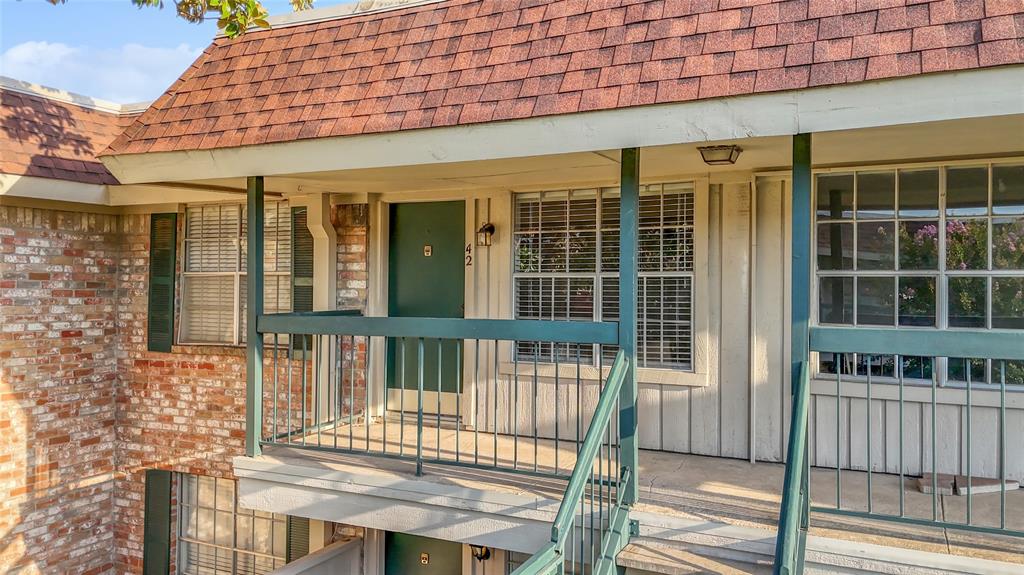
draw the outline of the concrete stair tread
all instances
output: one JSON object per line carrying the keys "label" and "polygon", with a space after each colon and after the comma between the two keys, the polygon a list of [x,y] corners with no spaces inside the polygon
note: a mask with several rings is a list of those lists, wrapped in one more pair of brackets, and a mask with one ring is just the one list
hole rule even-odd
{"label": "concrete stair tread", "polygon": [[617,564],[635,573],[656,573],[662,575],[697,575],[710,574],[733,575],[753,575],[770,574],[772,570],[770,565],[743,562],[711,556],[701,551],[700,547],[683,543],[665,544],[648,539],[635,539],[620,552],[617,558]]}

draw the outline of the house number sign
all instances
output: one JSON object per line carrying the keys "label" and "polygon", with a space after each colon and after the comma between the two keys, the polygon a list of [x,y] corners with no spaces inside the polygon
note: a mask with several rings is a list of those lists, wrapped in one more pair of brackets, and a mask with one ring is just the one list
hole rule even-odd
{"label": "house number sign", "polygon": [[472,243],[467,243],[465,249],[465,266],[468,267],[472,266],[473,257],[472,254]]}

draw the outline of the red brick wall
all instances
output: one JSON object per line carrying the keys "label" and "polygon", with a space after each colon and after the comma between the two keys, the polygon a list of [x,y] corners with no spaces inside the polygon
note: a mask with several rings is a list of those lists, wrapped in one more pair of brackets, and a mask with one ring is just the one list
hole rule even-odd
{"label": "red brick wall", "polygon": [[114,529],[112,511],[115,434],[115,342],[116,271],[120,244],[116,216],[0,206],[0,573],[102,573],[111,569]]}
{"label": "red brick wall", "polygon": [[[97,215],[0,206],[0,435],[0,573],[23,567],[29,572],[141,573],[145,468],[159,468],[204,475],[232,477],[232,457],[244,449],[245,348],[176,346],[171,354],[146,352],[149,240],[149,215]],[[339,306],[364,308],[366,293],[366,206],[346,206],[335,210],[339,267]]]}

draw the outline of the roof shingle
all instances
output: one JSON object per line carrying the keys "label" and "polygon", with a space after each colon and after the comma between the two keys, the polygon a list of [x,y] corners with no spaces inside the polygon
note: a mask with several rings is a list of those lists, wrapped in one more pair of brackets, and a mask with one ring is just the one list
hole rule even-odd
{"label": "roof shingle", "polygon": [[104,153],[129,154],[149,151],[204,149],[465,124],[828,85],[949,70],[1024,63],[1024,0],[553,0],[451,0],[403,9],[254,32],[234,41],[218,37],[182,77]]}

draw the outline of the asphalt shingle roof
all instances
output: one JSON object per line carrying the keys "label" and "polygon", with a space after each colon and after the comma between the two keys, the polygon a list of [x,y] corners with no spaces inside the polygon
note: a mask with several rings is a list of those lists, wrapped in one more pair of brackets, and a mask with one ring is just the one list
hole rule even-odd
{"label": "asphalt shingle roof", "polygon": [[181,78],[104,153],[120,154],[217,148],[456,125],[776,91],[1024,62],[1024,0],[452,0],[410,8],[249,33],[239,40],[217,39]]}

